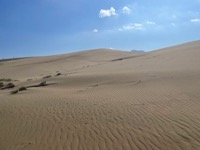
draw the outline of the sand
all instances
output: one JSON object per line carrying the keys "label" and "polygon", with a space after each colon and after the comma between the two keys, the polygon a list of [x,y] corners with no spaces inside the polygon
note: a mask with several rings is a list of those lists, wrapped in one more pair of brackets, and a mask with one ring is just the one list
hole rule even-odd
{"label": "sand", "polygon": [[[0,150],[200,150],[200,145],[200,40],[188,43],[154,51],[141,53],[100,49],[53,56],[27,58],[23,59],[0,62],[0,78],[10,78],[18,81],[13,81],[17,86],[13,89],[0,90]],[[43,87],[33,87],[13,95],[9,94],[11,90],[17,89],[21,86],[28,86],[37,84],[45,80],[47,81],[48,85]],[[45,79],[42,78],[50,74],[52,77]],[[62,74],[58,76],[55,76],[58,72]]]}

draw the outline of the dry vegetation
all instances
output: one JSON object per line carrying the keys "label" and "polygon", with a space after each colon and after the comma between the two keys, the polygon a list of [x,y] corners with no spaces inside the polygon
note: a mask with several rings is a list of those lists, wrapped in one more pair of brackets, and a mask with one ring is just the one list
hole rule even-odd
{"label": "dry vegetation", "polygon": [[14,90],[9,93],[11,94],[16,94],[20,91],[18,90]]}
{"label": "dry vegetation", "polygon": [[27,90],[27,88],[23,86],[24,87],[21,87],[17,90],[22,91]]}
{"label": "dry vegetation", "polygon": [[17,89],[10,92],[10,94],[17,94],[18,92],[27,90],[28,88],[37,87],[45,86],[49,85],[45,82],[47,81],[43,81],[39,83],[39,84],[27,86],[25,86],[27,87],[23,86]]}
{"label": "dry vegetation", "polygon": [[62,74],[58,72],[55,76],[60,76]]}
{"label": "dry vegetation", "polygon": [[45,81],[43,81],[38,84],[27,86],[26,88],[36,87],[47,86],[47,82]]}
{"label": "dry vegetation", "polygon": [[9,82],[13,80],[9,78],[1,78],[0,81],[1,83],[1,81],[4,82]]}
{"label": "dry vegetation", "polygon": [[4,83],[2,82],[0,82],[0,88],[4,86]]}
{"label": "dry vegetation", "polygon": [[1,87],[2,91],[4,89],[8,89],[16,87],[15,86],[15,84],[11,82],[10,82],[6,84],[5,84]]}

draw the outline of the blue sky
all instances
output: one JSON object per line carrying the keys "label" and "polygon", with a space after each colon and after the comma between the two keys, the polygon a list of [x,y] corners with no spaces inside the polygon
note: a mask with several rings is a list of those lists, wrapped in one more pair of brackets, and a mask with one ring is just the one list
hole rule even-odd
{"label": "blue sky", "polygon": [[45,55],[59,54],[88,49],[99,48],[109,48],[125,50],[130,50],[134,49],[147,51],[157,49],[163,47],[200,39],[200,0],[167,0],[163,1],[159,0],[30,0],[0,0],[0,58]]}

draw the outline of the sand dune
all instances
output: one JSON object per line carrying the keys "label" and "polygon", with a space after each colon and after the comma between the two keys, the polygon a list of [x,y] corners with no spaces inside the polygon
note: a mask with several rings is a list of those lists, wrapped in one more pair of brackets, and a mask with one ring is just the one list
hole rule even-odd
{"label": "sand dune", "polygon": [[[0,67],[0,78],[11,78],[15,80],[16,89],[22,86],[28,86],[40,83],[41,81],[46,80],[49,85],[42,87],[35,87],[29,88],[14,95],[8,93],[13,89],[0,90],[0,150],[91,150],[196,150],[200,150],[200,66],[200,41],[193,42],[154,51],[150,52],[140,53],[100,49],[53,56],[30,58],[1,62]],[[46,75],[51,75],[50,78],[43,79]],[[56,76],[58,70],[62,75]]]}

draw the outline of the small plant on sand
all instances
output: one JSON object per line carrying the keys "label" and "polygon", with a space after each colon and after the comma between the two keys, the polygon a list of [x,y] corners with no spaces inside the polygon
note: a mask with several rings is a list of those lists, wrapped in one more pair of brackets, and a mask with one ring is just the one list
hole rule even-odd
{"label": "small plant on sand", "polygon": [[18,92],[18,90],[14,90],[9,93],[11,94],[17,94]]}
{"label": "small plant on sand", "polygon": [[35,85],[27,86],[27,88],[36,87],[47,86],[47,85],[46,81],[42,81],[41,83]]}
{"label": "small plant on sand", "polygon": [[15,87],[15,85],[11,82],[8,83],[2,87],[0,88],[3,89],[7,89]]}
{"label": "small plant on sand", "polygon": [[19,89],[11,91],[10,94],[16,94],[20,91],[26,90],[26,87],[20,87]]}
{"label": "small plant on sand", "polygon": [[4,83],[2,82],[0,82],[0,88],[4,86]]}
{"label": "small plant on sand", "polygon": [[10,82],[4,86],[7,88],[11,88],[15,87],[14,83]]}
{"label": "small plant on sand", "polygon": [[0,81],[9,82],[13,80],[9,78],[1,78]]}
{"label": "small plant on sand", "polygon": [[60,76],[62,74],[58,72],[56,75],[56,76]]}
{"label": "small plant on sand", "polygon": [[50,75],[46,75],[48,76],[44,76],[43,79],[49,78],[53,77]]}
{"label": "small plant on sand", "polygon": [[21,87],[20,86],[19,91],[23,91],[28,89],[25,87]]}
{"label": "small plant on sand", "polygon": [[39,85],[38,83],[38,86],[46,86],[46,84],[47,86],[46,81],[42,81]]}

